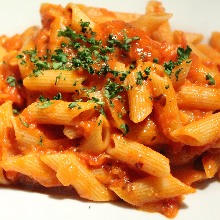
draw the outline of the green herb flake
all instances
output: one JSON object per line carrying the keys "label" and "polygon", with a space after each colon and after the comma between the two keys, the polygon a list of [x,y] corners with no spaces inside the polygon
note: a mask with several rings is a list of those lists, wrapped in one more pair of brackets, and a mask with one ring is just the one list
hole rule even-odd
{"label": "green herb flake", "polygon": [[82,33],[86,33],[88,30],[91,31],[91,28],[88,26],[90,26],[90,22],[86,22],[82,21],[82,20],[81,18],[80,22],[79,22],[82,29],[81,30]]}
{"label": "green herb flake", "polygon": [[112,100],[109,100],[109,103],[110,107],[114,108],[115,106]]}
{"label": "green herb flake", "polygon": [[158,58],[154,58],[153,61],[154,63],[158,64],[159,63],[159,59]]}
{"label": "green herb flake", "polygon": [[93,96],[91,100],[88,100],[88,102],[93,102],[99,105],[104,106],[105,104],[105,102],[100,100],[99,98],[94,97]]}
{"label": "green herb flake", "polygon": [[62,72],[60,73],[58,73],[60,74],[56,76],[55,81],[55,86],[59,80],[60,80],[62,76]]}
{"label": "green herb flake", "polygon": [[208,85],[215,85],[215,79],[208,73],[206,76],[206,80],[210,81],[208,83]]}
{"label": "green herb flake", "polygon": [[129,131],[129,126],[127,124],[123,124],[119,127],[123,130],[123,134],[126,135]]}
{"label": "green herb flake", "polygon": [[130,70],[134,70],[136,67],[136,66],[133,62],[129,67]]}
{"label": "green herb flake", "polygon": [[24,121],[19,117],[20,122],[27,128],[29,128],[29,124]]}
{"label": "green herb flake", "polygon": [[14,115],[18,115],[20,112],[16,109],[14,109],[12,110]]}
{"label": "green herb flake", "polygon": [[58,94],[54,96],[53,100],[62,100],[62,94],[60,93],[56,93]]}
{"label": "green herb flake", "polygon": [[16,83],[16,78],[13,76],[8,76],[6,82],[10,85],[8,86],[15,87]]}
{"label": "green herb flake", "polygon": [[189,57],[192,51],[192,49],[187,45],[186,49],[180,47],[177,49],[177,53],[178,57],[177,56],[178,62],[179,64],[183,62],[185,60],[189,59]]}
{"label": "green herb flake", "polygon": [[179,74],[183,68],[181,68],[175,71],[175,76],[177,82],[179,79]]}
{"label": "green herb flake", "polygon": [[170,61],[164,63],[163,65],[165,69],[165,72],[169,77],[172,73],[172,71],[176,65],[176,63],[170,60]]}
{"label": "green herb flake", "polygon": [[169,89],[170,87],[169,83],[168,85],[165,85],[165,89]]}
{"label": "green herb flake", "polygon": [[39,101],[36,106],[37,107],[39,107],[37,108],[43,109],[47,108],[53,104],[53,102],[51,102],[49,98],[45,98],[41,95],[39,98],[40,103]]}
{"label": "green herb flake", "polygon": [[40,136],[39,145],[42,146],[43,146],[43,136]]}
{"label": "green herb flake", "polygon": [[101,115],[106,116],[106,114],[103,107],[99,109],[100,114],[103,114]]}
{"label": "green herb flake", "polygon": [[[173,69],[177,66],[179,66],[182,62],[186,60],[188,63],[192,61],[190,60],[188,60],[191,53],[192,49],[187,45],[186,49],[179,47],[177,50],[177,61],[175,62],[171,60],[167,62],[164,63],[163,66],[165,70],[165,72],[169,77],[172,73]],[[175,75],[178,82],[178,73],[175,73]]]}
{"label": "green herb flake", "polygon": [[18,59],[21,59],[25,56],[23,54],[19,54],[15,57]]}
{"label": "green herb flake", "polygon": [[109,78],[108,81],[106,85],[105,84],[105,89],[104,93],[105,97],[110,98],[108,99],[112,99],[118,96],[118,94],[124,90],[123,86],[110,80]]}
{"label": "green herb flake", "polygon": [[122,118],[122,113],[120,112],[118,112],[118,117],[121,118]]}
{"label": "green herb flake", "polygon": [[107,41],[108,45],[110,48],[117,47],[127,52],[129,52],[131,47],[131,43],[134,41],[140,40],[140,37],[137,36],[133,37],[128,37],[125,31],[126,30],[123,30],[123,34],[124,38],[123,37],[122,41],[117,40],[117,37],[115,35],[111,34],[108,36],[108,40]]}
{"label": "green herb flake", "polygon": [[73,102],[69,104],[68,107],[68,108],[72,109],[76,107],[79,109],[83,109],[82,108],[77,102]]}
{"label": "green herb flake", "polygon": [[76,80],[75,82],[74,80],[73,86],[76,86],[78,82],[78,80]]}

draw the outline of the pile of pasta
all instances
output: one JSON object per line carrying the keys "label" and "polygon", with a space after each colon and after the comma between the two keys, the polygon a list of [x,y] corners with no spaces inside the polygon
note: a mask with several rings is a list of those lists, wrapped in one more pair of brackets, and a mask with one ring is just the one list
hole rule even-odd
{"label": "pile of pasta", "polygon": [[209,44],[202,44],[202,34],[184,32],[180,30],[172,30],[169,23],[172,14],[167,13],[160,2],[150,1],[147,6],[145,14],[137,14],[114,12],[105,9],[70,3],[66,7],[44,3],[40,8],[42,27],[31,27],[21,34],[17,34],[11,37],[0,36],[0,184],[5,185],[33,185],[47,187],[73,187],[82,198],[94,201],[112,201],[120,199],[136,207],[153,212],[159,212],[169,217],[175,217],[180,207],[184,195],[194,193],[197,183],[220,175],[220,141],[220,53],[220,32],[212,32]]}

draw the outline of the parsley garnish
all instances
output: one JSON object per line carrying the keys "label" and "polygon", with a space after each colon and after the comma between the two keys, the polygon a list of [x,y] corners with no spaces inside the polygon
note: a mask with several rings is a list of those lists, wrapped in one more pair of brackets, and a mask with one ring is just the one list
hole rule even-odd
{"label": "parsley garnish", "polygon": [[177,53],[178,57],[177,56],[178,62],[180,64],[185,60],[189,59],[189,57],[192,51],[192,49],[187,45],[186,49],[180,47],[177,49]]}
{"label": "parsley garnish", "polygon": [[[173,69],[177,66],[178,66],[185,60],[189,59],[189,57],[191,53],[192,49],[187,45],[186,49],[179,47],[177,50],[177,61],[175,62],[171,60],[167,62],[166,61],[163,65],[165,69],[165,74],[166,72],[169,77],[172,73]],[[181,70],[180,68],[180,71],[175,73],[176,79],[178,82],[178,74]]]}
{"label": "parsley garnish", "polygon": [[[102,114],[103,116],[106,116],[106,114],[103,107],[99,109],[100,114]],[[95,106],[96,107],[96,106]],[[96,109],[96,108],[95,109]]]}
{"label": "parsley garnish", "polygon": [[72,109],[76,107],[79,109],[83,108],[76,102],[73,102],[69,104],[68,107],[68,108]]}
{"label": "parsley garnish", "polygon": [[19,117],[19,119],[23,125],[27,128],[29,127],[29,124],[24,121]]}
{"label": "parsley garnish", "polygon": [[40,138],[39,145],[42,146],[43,146],[43,136],[40,136]]}
{"label": "parsley garnish", "polygon": [[109,103],[110,107],[114,108],[115,106],[112,100],[109,100]]}
{"label": "parsley garnish", "polygon": [[153,58],[153,62],[157,64],[159,63],[159,59],[157,58]]}
{"label": "parsley garnish", "polygon": [[215,85],[215,79],[208,73],[206,76],[206,80],[209,80],[208,85]]}
{"label": "parsley garnish", "polygon": [[[122,40],[117,40],[113,34],[110,34],[106,42],[101,41],[96,39],[96,33],[91,30],[90,26],[90,22],[80,20],[81,32],[82,33],[78,33],[69,27],[58,31],[58,37],[62,37],[66,38],[65,42],[61,42],[60,47],[52,52],[48,50],[46,56],[38,57],[37,54],[38,54],[37,49],[31,50],[26,50],[16,57],[22,60],[25,54],[27,59],[34,64],[34,69],[31,75],[37,77],[42,74],[44,70],[52,69],[57,70],[73,70],[82,69],[86,71],[91,74],[96,74],[100,76],[106,76],[107,73],[111,73],[114,77],[118,76],[121,81],[124,81],[127,76],[130,72],[128,71],[116,71],[111,69],[108,63],[109,55],[114,52],[116,48],[118,48],[124,51],[129,52],[131,47],[131,43],[141,39],[138,36],[130,37],[126,34],[125,30],[122,30]],[[57,75],[55,82],[55,86],[58,81],[62,75]]]}
{"label": "parsley garnish", "polygon": [[179,74],[183,68],[181,68],[175,71],[175,76],[177,82],[179,79]]}
{"label": "parsley garnish", "polygon": [[140,37],[136,36],[131,38],[127,36],[126,32],[123,29],[123,35],[124,37],[122,41],[117,40],[117,37],[115,35],[111,34],[109,35],[107,43],[110,48],[117,47],[128,52],[130,51],[131,45],[130,43],[137,40],[140,40]]}
{"label": "parsley garnish", "polygon": [[62,100],[62,94],[60,93],[56,93],[58,94],[54,96],[53,100]]}
{"label": "parsley garnish", "polygon": [[110,99],[112,99],[118,96],[118,94],[124,90],[123,86],[110,80],[109,78],[108,81],[106,85],[105,84],[105,88],[104,92],[105,96],[106,97]]}
{"label": "parsley garnish", "polygon": [[14,76],[8,76],[6,82],[10,85],[8,86],[15,87],[16,84],[16,80]]}
{"label": "parsley garnish", "polygon": [[137,75],[136,82],[137,85],[143,85],[143,80],[144,78],[141,71],[136,72]]}
{"label": "parsley garnish", "polygon": [[131,63],[133,64],[130,64],[129,68],[130,70],[134,70],[136,67],[135,63]]}
{"label": "parsley garnish", "polygon": [[19,110],[15,109],[13,109],[13,114],[18,115],[20,113]]}
{"label": "parsley garnish", "polygon": [[102,106],[106,104],[105,103],[104,101],[100,101],[99,98],[93,97],[92,98],[92,99],[87,102],[93,102],[97,104]]}
{"label": "parsley garnish", "polygon": [[122,113],[120,111],[118,114],[119,119],[120,118],[122,118]]}
{"label": "parsley garnish", "polygon": [[127,124],[123,124],[119,127],[122,129],[123,129],[123,134],[126,135],[129,131],[129,126]]}
{"label": "parsley garnish", "polygon": [[81,18],[80,23],[82,29],[81,32],[84,33],[85,33],[89,30],[90,32],[91,30],[90,26],[89,28],[90,22],[83,22]]}
{"label": "parsley garnish", "polygon": [[49,98],[45,98],[41,95],[39,98],[40,103],[39,101],[36,106],[37,107],[41,109],[47,108],[53,104],[53,102],[51,102]]}
{"label": "parsley garnish", "polygon": [[58,76],[56,76],[55,82],[55,86],[59,80],[60,80],[62,76],[62,72],[61,73],[60,72]]}
{"label": "parsley garnish", "polygon": [[147,76],[143,76],[142,72],[140,71],[137,72],[136,84],[139,85],[143,85],[143,80],[147,80],[149,75],[150,75],[150,70],[151,72],[150,67],[147,67],[144,71],[144,72],[146,75]]}
{"label": "parsley garnish", "polygon": [[165,73],[169,76],[171,75],[172,71],[176,65],[176,63],[170,60],[170,61],[164,63],[163,65],[165,69]]}

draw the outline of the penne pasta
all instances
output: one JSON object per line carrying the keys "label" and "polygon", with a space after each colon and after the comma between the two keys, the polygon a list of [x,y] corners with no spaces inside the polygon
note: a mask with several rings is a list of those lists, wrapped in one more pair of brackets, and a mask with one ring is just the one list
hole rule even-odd
{"label": "penne pasta", "polygon": [[189,109],[193,107],[194,108],[201,110],[210,111],[214,111],[219,109],[220,108],[219,103],[220,94],[218,89],[214,89],[200,86],[182,86],[180,90],[177,94],[177,102],[179,107],[187,108]]}
{"label": "penne pasta", "polygon": [[[180,114],[175,94],[174,88],[173,88],[171,80],[167,77],[161,77],[154,73],[152,74],[151,75],[151,83],[154,89],[153,91],[154,99],[154,106],[156,117],[156,119],[161,126],[162,133],[172,139],[172,137],[171,132],[175,130],[181,126],[180,118]],[[163,119],[166,118],[166,120]]]}
{"label": "penne pasta", "polygon": [[177,140],[182,142],[183,143],[188,144],[192,146],[202,146],[214,141],[220,138],[220,132],[219,134],[220,129],[219,125],[220,121],[220,113],[215,113],[217,114],[210,115],[203,118],[187,125],[179,128],[172,132],[173,137]]}
{"label": "penne pasta", "polygon": [[81,197],[95,201],[106,201],[113,200],[115,197],[113,193],[106,188],[103,184],[99,182],[93,174],[81,161],[75,154],[61,154],[59,155],[50,155],[41,157],[41,160],[57,172],[57,177],[64,186],[72,185],[77,191]]}
{"label": "penne pasta", "polygon": [[79,114],[85,111],[89,110],[94,111],[95,103],[83,102],[75,103],[74,101],[73,107],[71,106],[72,102],[66,102],[59,100],[52,100],[47,108],[42,107],[40,107],[44,105],[44,103],[38,102],[32,103],[24,112],[24,114],[28,114],[31,112],[33,122],[36,122],[40,124],[48,124],[48,123],[60,125],[71,125],[72,123],[73,118],[77,117]]}
{"label": "penne pasta", "polygon": [[5,161],[3,160],[1,164],[4,170],[9,171],[15,171],[31,177],[42,185],[47,187],[54,186],[59,186],[60,184],[56,177],[55,172],[46,165],[40,161],[38,157],[36,155],[28,154],[24,156],[18,156],[10,157]]}
{"label": "penne pasta", "polygon": [[218,171],[220,166],[220,158],[219,154],[211,155],[213,154],[207,153],[202,159],[203,165],[207,178],[213,178]]}
{"label": "penne pasta", "polygon": [[[150,174],[154,176],[161,177],[169,175],[170,171],[169,160],[162,155],[155,151],[141,144],[136,143],[120,136],[114,136],[114,141],[115,145],[114,147],[110,147],[107,149],[107,153],[118,160],[127,163],[132,167]],[[126,159],[129,158],[129,160]]]}
{"label": "penne pasta", "polygon": [[131,120],[132,121],[136,123],[143,121],[152,111],[152,102],[150,98],[151,94],[150,88],[148,83],[144,83],[136,84],[137,80],[138,74],[142,74],[144,67],[138,67],[133,71],[132,71],[126,79],[126,83],[125,81],[126,86],[130,87],[132,88],[128,90],[128,97],[129,107],[130,111],[129,116]]}
{"label": "penne pasta", "polygon": [[24,85],[28,90],[33,91],[45,91],[64,92],[73,92],[82,88],[82,83],[85,79],[85,77],[83,77],[76,73],[72,71],[57,70],[49,71],[47,70],[42,72],[42,74],[37,77],[31,76],[26,77],[23,81]]}
{"label": "penne pasta", "polygon": [[129,184],[124,183],[116,184],[112,184],[110,187],[119,197],[131,204],[135,206],[143,206],[150,202],[154,202],[158,201],[158,197],[161,198],[167,198],[174,197],[179,195],[192,193],[196,191],[195,190],[181,182],[177,179],[171,176],[170,176],[160,178],[154,177],[147,177],[143,179],[141,179]]}
{"label": "penne pasta", "polygon": [[100,115],[96,122],[95,126],[94,126],[93,130],[90,135],[82,140],[82,142],[79,147],[79,150],[87,152],[93,154],[99,154],[105,151],[110,142],[110,127],[108,122],[104,116],[102,115]]}
{"label": "penne pasta", "polygon": [[203,34],[173,29],[170,20],[173,14],[166,12],[161,2],[149,1],[143,14],[115,11],[71,2],[65,6],[45,3],[40,7],[41,27],[32,26],[22,33],[9,37],[0,35],[0,185],[39,186],[46,192],[48,187],[52,187],[55,192],[60,187],[64,190],[74,188],[79,196],[84,199],[99,202],[122,200],[131,205],[148,211],[161,213],[167,217],[176,217],[184,196],[196,191],[197,183],[220,176],[220,158],[219,154],[220,132],[220,67],[220,44],[218,31],[213,32],[208,43],[202,43]]}

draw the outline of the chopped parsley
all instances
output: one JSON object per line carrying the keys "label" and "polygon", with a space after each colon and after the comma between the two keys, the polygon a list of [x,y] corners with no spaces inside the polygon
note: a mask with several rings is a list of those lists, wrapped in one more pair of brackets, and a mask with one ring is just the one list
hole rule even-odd
{"label": "chopped parsley", "polygon": [[15,57],[18,59],[22,59],[24,56],[25,55],[19,54]]}
{"label": "chopped parsley", "polygon": [[24,121],[19,117],[20,122],[27,128],[29,128],[29,124]]}
{"label": "chopped parsley", "polygon": [[104,94],[105,96],[106,97],[110,99],[116,98],[114,97],[120,98],[119,93],[123,91],[124,89],[124,87],[120,84],[114,82],[109,79],[108,80],[108,81],[106,85],[105,86]]}
{"label": "chopped parsley", "polygon": [[75,80],[73,84],[73,86],[76,86],[78,82],[78,80]]}
{"label": "chopped parsley", "polygon": [[16,78],[13,76],[8,76],[6,81],[9,85],[11,87],[15,87],[16,83]]}
{"label": "chopped parsley", "polygon": [[175,71],[175,76],[177,82],[179,79],[179,74],[183,68],[181,68]]}
{"label": "chopped parsley", "polygon": [[210,81],[208,83],[208,85],[215,85],[215,79],[208,73],[206,76],[206,80]]}
{"label": "chopped parsley", "polygon": [[60,73],[58,73],[60,74],[56,76],[55,81],[55,86],[59,80],[60,80],[62,76],[62,72]]}
{"label": "chopped parsley", "polygon": [[129,67],[130,70],[134,70],[136,67],[136,66],[133,62]]}
{"label": "chopped parsley", "polygon": [[90,22],[86,22],[82,21],[82,18],[80,21],[80,25],[82,29],[81,30],[82,33],[85,33],[89,31],[87,30],[91,31],[91,28],[88,26],[90,26]]}
{"label": "chopped parsley", "polygon": [[178,62],[180,64],[185,60],[189,59],[189,57],[192,51],[192,49],[187,45],[186,49],[180,47],[177,49],[177,53],[178,57],[177,56]]}
{"label": "chopped parsley", "polygon": [[127,52],[129,52],[131,47],[131,42],[135,41],[140,40],[140,37],[136,36],[131,38],[127,36],[127,35],[125,31],[124,29],[123,31],[123,35],[124,37],[122,41],[119,40],[118,41],[116,36],[112,34],[110,34],[107,41],[108,45],[110,48],[117,47]]}
{"label": "chopped parsley", "polygon": [[129,131],[129,126],[127,124],[123,124],[119,127],[123,130],[123,134],[126,135]]}
{"label": "chopped parsley", "polygon": [[120,111],[118,114],[119,119],[120,118],[122,118],[122,113]]}
{"label": "chopped parsley", "polygon": [[56,93],[58,94],[54,96],[53,100],[62,100],[62,94],[60,93]]}
{"label": "chopped parsley", "polygon": [[143,85],[143,80],[144,78],[141,71],[136,72],[137,75],[136,82],[137,85]]}
{"label": "chopped parsley", "polygon": [[146,74],[144,77],[141,71],[138,71],[137,73],[136,84],[139,85],[143,85],[143,80],[147,80],[149,75],[150,75],[150,70],[151,72],[150,67],[147,67],[144,71],[145,75]]}
{"label": "chopped parsley", "polygon": [[164,63],[163,65],[165,69],[165,73],[169,76],[172,74],[172,70],[173,70],[177,63],[174,62],[170,60],[170,61]]}
{"label": "chopped parsley", "polygon": [[[175,67],[180,65],[184,60],[188,60],[191,53],[192,49],[187,45],[186,49],[179,47],[177,50],[177,61],[175,62],[171,60],[167,62],[166,61],[163,65],[165,69],[165,73],[169,76],[171,75],[173,70]],[[178,80],[178,75],[181,70],[182,69],[180,69],[179,73],[177,69],[177,72],[175,74],[177,82]]]}
{"label": "chopped parsley", "polygon": [[165,86],[165,89],[169,89],[170,87],[169,83],[168,85]]}
{"label": "chopped parsley", "polygon": [[93,96],[91,100],[89,100],[89,102],[93,102],[97,104],[102,106],[106,104],[105,103],[104,101],[100,101],[99,98],[94,97]]}
{"label": "chopped parsley", "polygon": [[43,146],[43,136],[40,136],[39,145],[42,146]]}
{"label": "chopped parsley", "polygon": [[11,110],[14,112],[12,113],[16,115],[20,114],[19,110],[15,109]]}
{"label": "chopped parsley", "polygon": [[73,109],[73,108],[77,107],[77,109],[82,109],[82,108],[77,102],[73,102],[69,104],[68,107],[68,108]]}
{"label": "chopped parsley", "polygon": [[115,106],[112,100],[109,100],[109,103],[110,107],[114,108]]}
{"label": "chopped parsley", "polygon": [[[64,29],[58,31],[58,37],[64,37],[66,42],[61,42],[60,46],[61,47],[53,51],[48,50],[46,55],[39,58],[37,48],[30,50],[24,50],[21,54],[17,55],[17,59],[22,59],[25,64],[28,60],[34,64],[34,68],[30,76],[34,76],[37,77],[42,74],[44,70],[75,70],[82,69],[93,75],[93,74],[97,74],[99,76],[104,76],[108,73],[112,74],[115,77],[119,77],[120,81],[124,81],[130,71],[116,71],[111,69],[108,62],[109,60],[109,56],[114,52],[116,48],[125,52],[129,52],[131,48],[132,43],[141,39],[137,36],[131,37],[128,36],[125,30],[122,30],[122,39],[118,40],[115,35],[109,33],[108,39],[104,42],[96,39],[96,33],[91,30],[90,26],[90,22],[80,20],[81,31],[79,34],[68,26]],[[60,73],[55,80],[55,86],[61,77]],[[134,64],[131,68],[135,68]]]}
{"label": "chopped parsley", "polygon": [[53,104],[53,102],[51,102],[49,98],[45,98],[41,95],[40,94],[39,101],[41,101],[37,103],[36,107],[41,108],[39,109],[43,109],[47,108]]}
{"label": "chopped parsley", "polygon": [[159,63],[159,59],[157,58],[153,58],[153,62],[157,64]]}

